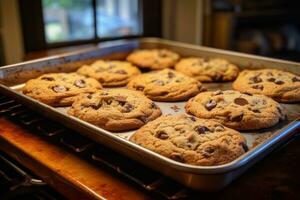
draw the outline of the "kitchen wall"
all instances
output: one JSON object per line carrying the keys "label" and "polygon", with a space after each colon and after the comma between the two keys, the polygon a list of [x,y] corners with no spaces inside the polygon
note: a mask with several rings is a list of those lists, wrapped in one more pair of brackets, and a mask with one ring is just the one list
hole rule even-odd
{"label": "kitchen wall", "polygon": [[[5,64],[10,64],[22,61],[24,56],[24,52],[22,35],[21,24],[19,16],[18,4],[18,0],[0,0],[0,54],[0,58],[3,62],[4,59]],[[1,51],[2,53],[4,58],[1,59]],[[2,63],[1,63],[2,66],[4,64]]]}

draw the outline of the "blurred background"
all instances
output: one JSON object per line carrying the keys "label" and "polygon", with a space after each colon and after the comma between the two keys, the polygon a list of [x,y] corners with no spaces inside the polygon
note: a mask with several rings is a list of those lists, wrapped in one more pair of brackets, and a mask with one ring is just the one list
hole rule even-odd
{"label": "blurred background", "polygon": [[103,41],[141,37],[158,37],[195,44],[272,57],[296,61],[300,61],[300,1],[293,0],[174,0],[55,0],[0,0],[0,65],[10,64],[27,60],[92,46]]}

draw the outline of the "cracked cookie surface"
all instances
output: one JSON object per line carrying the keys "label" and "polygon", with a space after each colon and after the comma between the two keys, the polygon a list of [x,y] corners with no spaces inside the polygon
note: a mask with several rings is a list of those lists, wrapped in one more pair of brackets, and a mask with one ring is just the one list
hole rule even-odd
{"label": "cracked cookie surface", "polygon": [[149,98],[156,101],[181,101],[189,99],[190,97],[194,96],[203,90],[201,83],[194,79],[185,75],[170,69],[165,69],[158,71],[154,71],[137,76],[128,83],[127,87],[130,89],[140,91],[142,92]]}
{"label": "cracked cookie surface", "polygon": [[246,140],[239,132],[226,127],[219,123],[211,120],[204,119],[183,115],[177,115],[173,116],[162,116],[139,129],[130,137],[130,141],[176,161],[183,163],[202,166],[218,165],[227,163],[237,158],[248,150],[246,143]]}
{"label": "cracked cookie surface", "polygon": [[209,92],[205,92],[201,93],[188,101],[185,108],[187,112],[199,118],[212,119],[217,121],[228,127],[238,130],[253,130],[270,127],[278,123],[280,120],[285,118],[285,115],[281,106],[281,105],[272,99],[263,95],[256,95],[241,93],[237,91],[230,90],[224,91],[220,91]]}
{"label": "cracked cookie surface", "polygon": [[29,96],[42,102],[52,106],[70,106],[74,101],[79,94],[84,93],[89,93],[94,92],[102,88],[101,84],[96,80],[92,78],[86,78],[85,76],[79,75],[75,73],[48,73],[50,74],[45,74],[35,79],[32,79],[26,82],[25,86],[22,89],[23,94]]}
{"label": "cracked cookie surface", "polygon": [[109,90],[102,90],[95,93],[89,94],[83,94],[73,103],[72,107],[68,110],[68,114],[69,114],[107,130],[116,131],[124,131],[138,128],[150,121],[153,120],[161,115],[161,112],[154,102],[149,99],[139,92],[125,89],[113,89]]}
{"label": "cracked cookie surface", "polygon": [[135,51],[128,55],[127,60],[128,61],[140,67],[141,68],[145,68],[149,69],[156,70],[173,67],[179,59],[179,55],[176,53],[172,51],[164,49],[141,49]]}
{"label": "cracked cookie surface", "polygon": [[99,60],[90,65],[85,65],[78,69],[77,72],[79,74],[84,75],[88,77],[94,78],[100,82],[103,86],[110,87],[123,86],[127,84],[132,78],[140,73],[139,69],[131,64],[131,63],[124,61],[115,61],[103,60]]}
{"label": "cracked cookie surface", "polygon": [[262,94],[270,97],[279,102],[300,102],[300,76],[287,72],[279,70],[273,69],[263,69],[261,70],[245,70],[240,73],[238,77],[233,84],[233,88],[236,90],[253,94]]}
{"label": "cracked cookie surface", "polygon": [[185,58],[180,60],[175,66],[175,70],[179,72],[183,73],[198,80],[198,81],[205,82],[211,82],[230,81],[234,80],[238,75],[239,71],[239,68],[235,65],[231,63],[224,59],[215,58],[209,59],[199,58],[195,57],[191,57],[189,58]]}

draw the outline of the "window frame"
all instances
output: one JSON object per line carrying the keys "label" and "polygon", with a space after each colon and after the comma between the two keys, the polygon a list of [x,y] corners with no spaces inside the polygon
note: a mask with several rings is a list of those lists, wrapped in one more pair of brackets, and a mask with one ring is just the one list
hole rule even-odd
{"label": "window frame", "polygon": [[162,0],[154,0],[150,1],[144,0],[139,0],[139,7],[142,17],[139,17],[139,23],[142,29],[142,34],[135,35],[131,35],[112,37],[98,37],[97,30],[97,20],[96,22],[97,13],[96,6],[97,0],[92,0],[93,11],[94,27],[94,38],[85,40],[79,40],[67,41],[59,42],[47,43],[45,35],[42,0],[19,0],[19,5],[21,20],[23,35],[25,51],[27,53],[29,52],[62,47],[80,45],[84,44],[97,43],[105,41],[136,38],[143,37],[161,37],[161,14]]}

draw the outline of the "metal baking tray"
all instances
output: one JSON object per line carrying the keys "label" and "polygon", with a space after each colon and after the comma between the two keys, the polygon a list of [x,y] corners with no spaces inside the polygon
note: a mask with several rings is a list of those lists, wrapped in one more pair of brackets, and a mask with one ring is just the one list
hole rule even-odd
{"label": "metal baking tray", "polygon": [[[98,47],[61,55],[5,66],[0,69],[0,92],[12,97],[27,105],[31,108],[47,117],[59,122],[83,135],[88,137],[97,142],[107,146],[149,167],[154,169],[175,180],[193,189],[209,191],[223,188],[243,173],[250,167],[281,144],[288,141],[293,135],[300,131],[300,103],[288,104],[282,104],[288,116],[288,118],[271,128],[248,132],[241,132],[246,137],[248,146],[250,150],[239,158],[229,163],[216,166],[196,166],[177,162],[167,158],[133,143],[128,140],[134,131],[116,133],[107,131],[76,118],[68,115],[65,112],[67,108],[56,108],[49,106],[22,94],[19,90],[27,80],[49,72],[67,72],[74,71],[84,63],[92,63],[96,58],[117,59],[125,59],[129,52],[138,48],[166,48],[178,52],[182,57],[189,56],[214,57],[224,58],[238,65],[241,69],[248,68],[274,68],[287,70],[299,74],[300,72],[300,63],[286,61],[245,54],[199,46],[164,40],[156,38],[141,38],[143,39],[125,40],[101,43]],[[162,110],[163,114],[178,114],[185,113],[184,108],[185,102],[157,102],[157,104]],[[213,83],[209,84],[204,84],[209,90],[226,89],[231,89],[231,83]]]}

